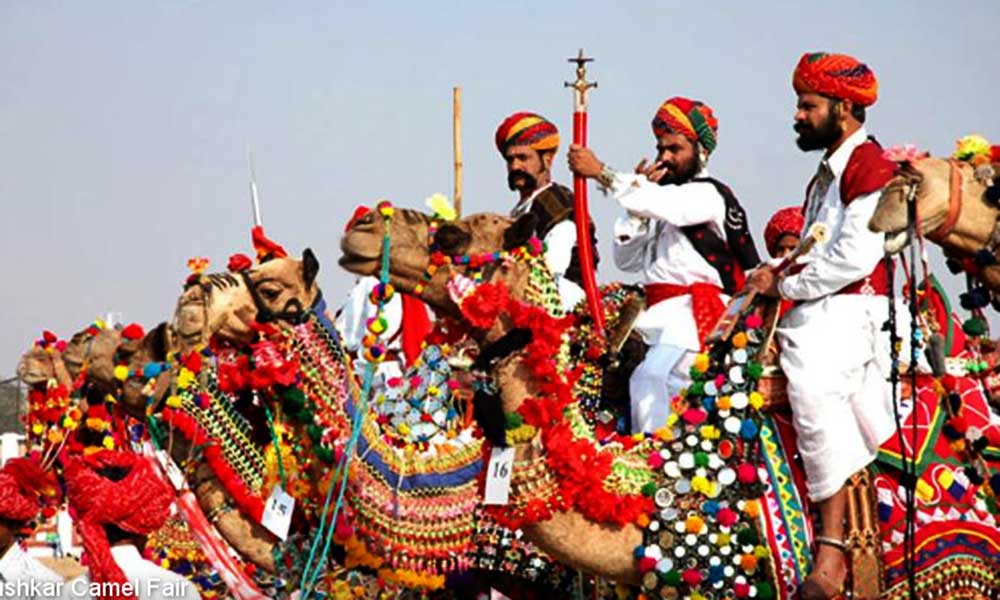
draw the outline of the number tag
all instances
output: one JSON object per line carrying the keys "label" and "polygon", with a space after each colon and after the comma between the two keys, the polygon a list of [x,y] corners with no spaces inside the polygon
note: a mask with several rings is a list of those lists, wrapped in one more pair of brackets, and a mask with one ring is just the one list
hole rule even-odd
{"label": "number tag", "polygon": [[268,500],[260,523],[284,542],[287,538],[295,503],[295,499],[284,491],[280,485],[276,485],[273,490]]}
{"label": "number tag", "polygon": [[484,505],[505,505],[508,501],[510,489],[510,481],[514,458],[515,449],[511,447],[503,448],[493,447],[488,465],[488,471],[486,481]]}

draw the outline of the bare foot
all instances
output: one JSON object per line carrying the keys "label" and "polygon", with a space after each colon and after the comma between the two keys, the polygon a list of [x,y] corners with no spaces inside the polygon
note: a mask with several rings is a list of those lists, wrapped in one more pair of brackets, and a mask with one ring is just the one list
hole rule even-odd
{"label": "bare foot", "polygon": [[818,546],[814,568],[802,586],[801,596],[802,600],[828,600],[842,594],[842,590],[847,574],[847,567],[843,552],[839,549],[824,544]]}

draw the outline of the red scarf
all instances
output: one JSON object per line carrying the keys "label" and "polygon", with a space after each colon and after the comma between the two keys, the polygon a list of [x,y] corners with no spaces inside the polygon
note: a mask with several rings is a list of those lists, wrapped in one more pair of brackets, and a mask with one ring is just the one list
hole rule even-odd
{"label": "red scarf", "polygon": [[706,283],[697,283],[687,286],[665,283],[651,283],[645,285],[647,307],[651,307],[660,302],[674,297],[691,294],[692,314],[697,328],[699,343],[704,344],[704,340],[718,322],[725,310],[725,306],[720,297],[722,290],[717,286]]}

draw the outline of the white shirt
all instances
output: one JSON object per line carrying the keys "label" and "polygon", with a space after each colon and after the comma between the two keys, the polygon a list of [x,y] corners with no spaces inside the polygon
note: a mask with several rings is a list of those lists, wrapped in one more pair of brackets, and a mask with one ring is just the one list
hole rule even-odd
{"label": "white shirt", "polygon": [[[707,223],[720,235],[724,237],[725,201],[713,184],[706,182],[660,185],[636,174],[616,173],[608,190],[628,214],[615,222],[613,254],[616,265],[624,271],[640,273],[642,283],[666,283],[686,286],[696,283],[708,283],[722,288],[722,282],[717,271],[697,251],[682,231],[682,227]],[[696,326],[692,317],[690,295],[683,295],[663,301],[647,310],[635,324],[648,344],[666,343],[692,350],[700,349]],[[703,170],[696,176],[708,177],[707,171]]]}
{"label": "white shirt", "polygon": [[[140,600],[200,600],[201,596],[195,583],[178,574],[162,568],[143,558],[135,546],[126,544],[111,547],[111,555],[124,573],[127,580],[134,585],[136,594]],[[89,593],[90,580],[89,575],[83,575],[69,582],[65,586],[63,598],[77,600],[93,598]]]}
{"label": "white shirt", "polygon": [[807,220],[803,234],[813,222],[824,222],[829,228],[829,237],[825,243],[817,245],[798,261],[806,265],[799,273],[786,277],[778,286],[783,297],[795,300],[814,300],[831,294],[870,275],[884,254],[882,235],[869,231],[868,226],[880,196],[880,190],[857,197],[846,207],[841,199],[840,182],[852,152],[867,140],[867,131],[862,127],[843,142],[832,155],[823,159],[835,177],[825,194],[814,185],[806,209]]}
{"label": "white shirt", "polygon": [[[575,221],[567,219],[556,224],[552,227],[543,239],[546,249],[545,254],[546,265],[558,286],[564,309],[571,310],[584,296],[582,288],[573,281],[565,279],[565,274],[571,263],[573,250],[577,242]],[[534,200],[537,196],[555,183],[551,182],[537,189],[528,197],[520,201],[511,212],[511,217],[516,218],[528,213],[532,208]]]}
{"label": "white shirt", "polygon": [[0,558],[0,598],[8,598],[20,600],[32,600],[57,597],[61,591],[62,577],[46,567],[30,556],[15,542]]}
{"label": "white shirt", "polygon": [[[368,334],[367,320],[375,315],[377,306],[369,300],[370,293],[379,282],[378,277],[366,276],[359,279],[340,308],[334,321],[348,351],[355,352],[360,351],[362,339]],[[387,320],[388,328],[381,338],[384,342],[393,339],[386,348],[397,350],[401,349],[401,335],[397,335],[402,322],[402,300],[397,293],[383,307],[383,317]]]}

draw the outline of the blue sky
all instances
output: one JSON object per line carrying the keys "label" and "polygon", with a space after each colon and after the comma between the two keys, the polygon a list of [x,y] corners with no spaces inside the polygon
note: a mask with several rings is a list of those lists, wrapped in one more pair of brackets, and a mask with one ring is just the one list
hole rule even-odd
{"label": "blue sky", "polygon": [[[0,340],[0,378],[12,373],[18,356],[45,327],[67,336],[109,309],[148,326],[170,317],[191,255],[209,256],[218,271],[232,252],[248,250],[250,217],[245,152],[252,145],[267,232],[296,252],[312,246],[323,264],[320,278],[330,300],[341,298],[352,279],[335,265],[341,227],[356,205],[387,198],[400,205],[419,206],[431,192],[451,193],[451,87],[464,88],[465,211],[505,211],[514,203],[491,138],[498,123],[514,110],[529,109],[548,115],[569,138],[572,96],[561,85],[574,74],[565,59],[581,47],[597,59],[589,72],[601,85],[592,95],[590,140],[600,157],[624,169],[653,152],[649,121],[659,102],[672,95],[688,95],[709,102],[720,120],[719,145],[709,168],[734,188],[749,212],[755,233],[779,206],[798,203],[819,156],[801,154],[793,144],[791,71],[803,51],[828,50],[852,53],[870,64],[881,81],[881,98],[869,113],[870,130],[886,144],[913,142],[938,154],[950,152],[957,137],[971,131],[1000,139],[995,112],[1000,92],[994,55],[1000,2],[975,0],[956,5],[930,1],[872,2],[850,0],[833,4],[794,2],[323,2],[5,2],[0,5],[0,218],[3,336]],[[616,206],[592,190],[591,203],[606,257]],[[570,181],[561,151],[555,178]],[[606,264],[601,280],[621,278]],[[941,278],[959,284],[940,267]]]}

